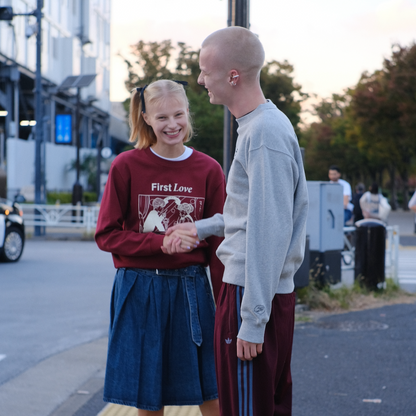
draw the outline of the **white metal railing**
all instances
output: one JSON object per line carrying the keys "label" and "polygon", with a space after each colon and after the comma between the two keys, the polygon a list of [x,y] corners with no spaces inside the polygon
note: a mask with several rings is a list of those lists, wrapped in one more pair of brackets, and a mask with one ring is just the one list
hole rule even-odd
{"label": "white metal railing", "polygon": [[[385,263],[385,271],[386,277],[391,277],[396,282],[398,282],[399,252],[399,226],[386,226],[386,240]],[[342,252],[342,257],[341,270],[353,270],[355,267],[355,245],[353,233],[355,232],[356,228],[355,226],[351,226],[347,227],[344,227],[344,249]]]}
{"label": "white metal railing", "polygon": [[386,269],[386,277],[391,277],[394,281],[398,283],[399,253],[399,225],[393,226],[386,226],[387,233],[386,250],[385,264]]}
{"label": "white metal railing", "polygon": [[32,226],[58,227],[67,228],[84,228],[88,232],[95,228],[97,222],[99,210],[99,206],[63,205],[29,204],[21,204],[25,225]]}

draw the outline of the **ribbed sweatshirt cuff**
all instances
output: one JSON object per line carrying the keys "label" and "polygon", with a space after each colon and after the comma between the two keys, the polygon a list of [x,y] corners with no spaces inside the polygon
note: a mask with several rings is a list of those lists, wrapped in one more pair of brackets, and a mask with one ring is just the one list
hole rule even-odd
{"label": "ribbed sweatshirt cuff", "polygon": [[265,324],[260,323],[258,324],[254,321],[243,320],[239,332],[237,336],[238,338],[248,342],[255,343],[259,344],[264,342]]}

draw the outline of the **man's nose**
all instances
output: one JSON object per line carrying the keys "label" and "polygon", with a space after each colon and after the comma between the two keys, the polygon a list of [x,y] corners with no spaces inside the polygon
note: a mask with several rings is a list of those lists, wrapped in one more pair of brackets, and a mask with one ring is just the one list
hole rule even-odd
{"label": "man's nose", "polygon": [[198,75],[197,83],[200,85],[204,85],[204,81],[202,75],[202,73],[200,73],[199,77]]}

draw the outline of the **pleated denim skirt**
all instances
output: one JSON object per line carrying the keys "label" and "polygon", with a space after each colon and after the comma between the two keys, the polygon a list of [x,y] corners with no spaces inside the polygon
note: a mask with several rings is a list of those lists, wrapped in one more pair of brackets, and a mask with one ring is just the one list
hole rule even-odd
{"label": "pleated denim skirt", "polygon": [[104,393],[104,401],[155,411],[167,405],[196,405],[218,398],[214,364],[213,338],[215,307],[208,279],[203,266],[191,266],[174,270],[166,269],[117,269],[111,299],[109,341]]}

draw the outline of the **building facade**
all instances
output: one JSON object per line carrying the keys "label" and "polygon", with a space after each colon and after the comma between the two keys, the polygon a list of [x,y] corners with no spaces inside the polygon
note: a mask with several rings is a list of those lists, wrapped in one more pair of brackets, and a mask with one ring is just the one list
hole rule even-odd
{"label": "building facade", "polygon": [[[41,37],[42,113],[43,161],[44,189],[68,190],[74,182],[74,173],[68,166],[76,156],[76,147],[78,138],[83,150],[114,146],[110,134],[111,107],[110,98],[110,24],[111,0],[44,0],[42,10]],[[0,6],[10,6],[13,10],[13,20],[0,20],[0,163],[7,172],[7,193],[9,197],[23,187],[32,185],[34,174],[28,166],[22,167],[19,160],[14,160],[26,145],[28,152],[33,152],[33,145],[13,141],[32,141],[35,137],[36,122],[35,117],[36,40],[37,24],[35,16],[27,16],[37,8],[37,0],[0,0]],[[68,77],[83,76],[90,83],[78,89],[71,87],[75,83],[63,83]],[[46,157],[64,159],[61,164],[46,160]],[[59,185],[55,180],[57,176],[61,177]],[[29,160],[31,156],[26,155],[23,159]]]}

